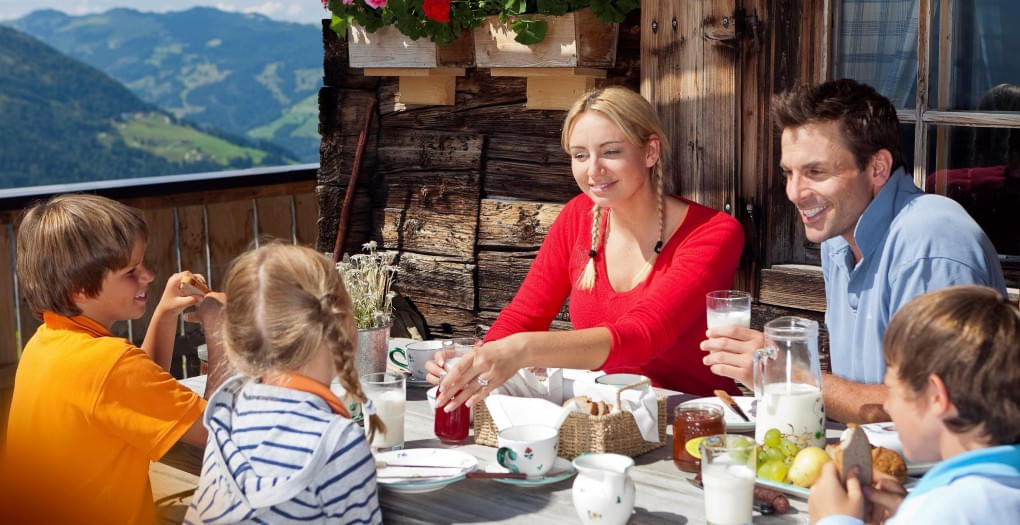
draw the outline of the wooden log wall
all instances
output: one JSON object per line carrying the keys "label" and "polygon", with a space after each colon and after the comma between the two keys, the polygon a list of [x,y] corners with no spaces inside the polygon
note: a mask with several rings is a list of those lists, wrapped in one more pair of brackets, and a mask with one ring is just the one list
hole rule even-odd
{"label": "wooden log wall", "polygon": [[[349,67],[346,42],[335,35],[324,20],[325,86],[320,93],[321,163],[317,195],[322,213],[318,245],[324,252],[333,249],[340,208],[350,178],[356,145],[370,99],[377,102],[358,180],[352,216],[371,227],[349,233],[346,252],[356,253],[364,241],[376,240],[382,249],[394,251],[399,265],[396,287],[423,313],[432,336],[481,334],[513,297],[550,226],[564,203],[579,193],[570,172],[569,159],[560,146],[560,132],[565,111],[525,110],[525,78],[490,76],[488,68],[470,68],[456,82],[455,106],[412,106],[399,103],[396,78],[365,77],[359,69]],[[636,11],[620,28],[616,65],[599,85],[623,85],[638,91],[640,78],[640,15]],[[565,310],[553,324],[554,328],[569,328]]]}

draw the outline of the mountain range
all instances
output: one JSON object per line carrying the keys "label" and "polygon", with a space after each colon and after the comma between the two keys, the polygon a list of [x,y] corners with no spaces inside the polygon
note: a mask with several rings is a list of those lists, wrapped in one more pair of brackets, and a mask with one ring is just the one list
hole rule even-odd
{"label": "mountain range", "polygon": [[322,75],[321,28],[313,25],[277,21],[258,14],[230,13],[207,7],[198,7],[179,12],[155,13],[119,8],[96,14],[73,16],[54,10],[39,10],[7,24],[32,36],[70,56],[109,74],[145,101],[164,109],[175,117],[250,138],[268,140],[294,153],[300,162],[317,162],[319,144],[317,95]]}
{"label": "mountain range", "polygon": [[297,162],[292,154],[275,144],[240,137],[206,126],[197,126],[140,99],[124,86],[101,71],[80,62],[15,29],[0,26],[0,188],[233,169],[262,165],[277,165]]}

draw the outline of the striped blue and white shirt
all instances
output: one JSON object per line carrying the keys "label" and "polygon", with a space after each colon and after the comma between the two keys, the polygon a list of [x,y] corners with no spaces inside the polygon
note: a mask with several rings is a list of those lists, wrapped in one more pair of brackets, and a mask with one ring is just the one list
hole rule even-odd
{"label": "striped blue and white shirt", "polygon": [[383,522],[378,503],[374,461],[361,428],[351,420],[334,413],[322,398],[310,393],[249,381],[238,375],[224,383],[210,399],[203,420],[209,434],[200,481],[185,518],[184,524],[213,524],[242,523],[247,524],[318,523],[375,524]]}

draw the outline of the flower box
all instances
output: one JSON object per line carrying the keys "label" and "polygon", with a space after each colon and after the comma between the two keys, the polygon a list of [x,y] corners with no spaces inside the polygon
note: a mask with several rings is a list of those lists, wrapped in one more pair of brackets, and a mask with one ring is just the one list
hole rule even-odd
{"label": "flower box", "polygon": [[530,68],[559,67],[612,68],[615,64],[619,28],[618,24],[604,24],[597,19],[589,7],[560,16],[527,15],[528,19],[545,20],[548,28],[545,38],[537,44],[525,45],[515,41],[516,33],[507,25],[500,23],[498,17],[488,17],[474,32],[474,54],[477,67],[526,67]]}
{"label": "flower box", "polygon": [[449,45],[439,46],[426,38],[413,40],[399,32],[395,26],[385,26],[373,33],[369,33],[359,26],[352,26],[348,33],[348,50],[350,67],[365,68],[407,68],[470,67],[474,65],[472,34],[466,31]]}
{"label": "flower box", "polygon": [[597,19],[589,7],[563,16],[529,15],[527,17],[545,21],[548,28],[545,38],[537,44],[525,45],[515,41],[516,34],[508,25],[500,23],[498,17],[490,17],[474,30],[475,61],[478,67],[489,67],[491,76],[519,76],[527,78],[527,109],[565,110],[585,92],[594,88],[596,78],[605,78],[607,69],[615,65],[619,28],[618,24],[604,24]]}
{"label": "flower box", "polygon": [[359,26],[351,26],[348,33],[348,54],[351,67],[362,68],[365,76],[395,76],[399,77],[398,92],[402,104],[453,105],[455,101],[455,77],[465,75],[464,68],[472,66],[474,61],[471,32],[466,31],[450,44],[441,46],[425,38],[413,40],[399,32],[395,26],[385,26],[373,33],[369,33]]}

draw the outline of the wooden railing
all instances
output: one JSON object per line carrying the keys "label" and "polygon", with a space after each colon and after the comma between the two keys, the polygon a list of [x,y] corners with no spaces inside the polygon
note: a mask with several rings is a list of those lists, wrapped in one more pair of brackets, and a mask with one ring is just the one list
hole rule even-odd
{"label": "wooden railing", "polygon": [[[156,301],[171,274],[184,269],[205,275],[213,288],[219,288],[229,262],[243,251],[268,238],[277,238],[313,246],[317,236],[318,205],[315,194],[317,163],[291,166],[38,187],[0,190],[0,326],[0,392],[10,392],[21,349],[40,324],[19,294],[15,265],[15,222],[20,211],[32,202],[62,193],[85,192],[100,194],[141,209],[148,224],[149,234],[145,263],[156,277],[150,288],[149,314],[140,319],[116,324],[113,331],[140,344]],[[179,331],[178,343],[183,348],[201,338],[197,327],[189,324]],[[183,372],[179,358],[175,363],[175,376]],[[175,355],[182,351],[175,346]],[[198,367],[194,361],[189,368]]]}

